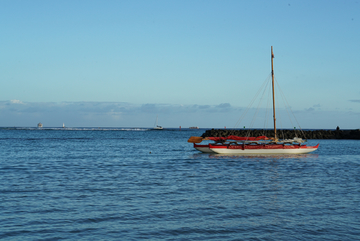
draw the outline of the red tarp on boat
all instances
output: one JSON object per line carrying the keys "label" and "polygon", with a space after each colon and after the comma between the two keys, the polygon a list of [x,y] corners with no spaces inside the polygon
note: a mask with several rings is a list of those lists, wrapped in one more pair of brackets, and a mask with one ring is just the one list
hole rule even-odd
{"label": "red tarp on boat", "polygon": [[242,137],[231,135],[230,136],[224,137],[206,137],[207,139],[215,141],[221,141],[230,140],[247,141],[265,140],[266,140],[270,139],[269,138],[265,136],[251,137]]}

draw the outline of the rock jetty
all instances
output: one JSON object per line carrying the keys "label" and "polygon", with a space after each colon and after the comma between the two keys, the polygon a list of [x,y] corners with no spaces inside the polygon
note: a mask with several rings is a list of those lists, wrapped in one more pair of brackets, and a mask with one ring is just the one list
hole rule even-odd
{"label": "rock jetty", "polygon": [[[278,138],[285,139],[290,139],[295,137],[299,137],[305,139],[353,139],[360,140],[360,129],[352,130],[341,130],[338,128],[335,130],[291,130],[285,129],[281,130],[281,129],[277,130]],[[260,136],[264,135],[270,137],[274,137],[274,131],[272,130],[250,129],[252,130],[244,129],[213,129],[207,130],[202,135],[202,137],[226,137],[230,135],[243,136]]]}

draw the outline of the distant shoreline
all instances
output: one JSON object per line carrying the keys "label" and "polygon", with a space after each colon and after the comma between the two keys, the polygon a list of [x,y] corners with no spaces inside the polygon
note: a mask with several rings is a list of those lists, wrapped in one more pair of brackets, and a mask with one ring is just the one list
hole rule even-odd
{"label": "distant shoreline", "polygon": [[[290,139],[296,136],[305,139],[351,139],[360,140],[360,129],[348,130],[302,130],[282,129],[278,129],[277,134],[278,138],[285,139]],[[230,135],[241,136],[259,136],[264,135],[270,137],[274,137],[274,131],[265,129],[244,129],[240,130],[222,129],[213,129],[207,130],[202,135],[202,137],[226,137]]]}
{"label": "distant shoreline", "polygon": [[[283,139],[291,139],[295,137],[306,139],[345,139],[360,140],[360,129],[341,129],[337,130],[323,129],[306,129],[302,130],[298,129],[277,129],[278,138]],[[206,128],[192,129],[183,127],[181,128],[171,127],[165,128],[161,131],[197,131],[195,132],[204,131],[201,137],[226,137],[230,135],[243,136],[259,136],[264,135],[270,137],[274,137],[274,131],[271,129],[244,129],[220,128],[222,129]],[[154,129],[151,127],[64,127],[66,128],[58,127],[41,127],[43,128],[35,127],[0,127],[0,130],[27,130],[34,131],[39,130],[50,131],[150,131]]]}

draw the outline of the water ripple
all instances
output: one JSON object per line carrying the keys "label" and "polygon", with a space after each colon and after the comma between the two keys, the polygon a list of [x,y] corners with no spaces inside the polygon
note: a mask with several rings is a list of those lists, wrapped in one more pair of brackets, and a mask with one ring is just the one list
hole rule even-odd
{"label": "water ripple", "polygon": [[[320,140],[320,148],[316,154],[291,156],[231,156],[200,154],[186,143],[189,132],[172,131],[171,133],[138,131],[69,131],[57,130],[45,131],[8,129],[0,131],[0,182],[0,239],[11,240],[98,240],[137,240],[142,239],[161,240],[356,240],[360,235],[359,223],[360,211],[360,150],[358,141],[336,141]],[[332,147],[336,145],[346,147],[335,152]]]}

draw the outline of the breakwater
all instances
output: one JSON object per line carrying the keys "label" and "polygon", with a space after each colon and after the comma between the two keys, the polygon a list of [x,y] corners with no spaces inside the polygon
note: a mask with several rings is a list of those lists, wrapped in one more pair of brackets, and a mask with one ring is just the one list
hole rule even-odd
{"label": "breakwater", "polygon": [[[285,139],[290,139],[296,137],[307,139],[353,139],[360,140],[360,129],[350,130],[342,130],[338,129],[334,130],[296,130],[278,129],[277,134],[278,138]],[[206,130],[202,135],[202,137],[226,137],[230,135],[241,136],[260,136],[264,135],[270,137],[274,136],[274,130],[254,129],[243,129],[239,130],[229,129],[212,129],[210,130]]]}

